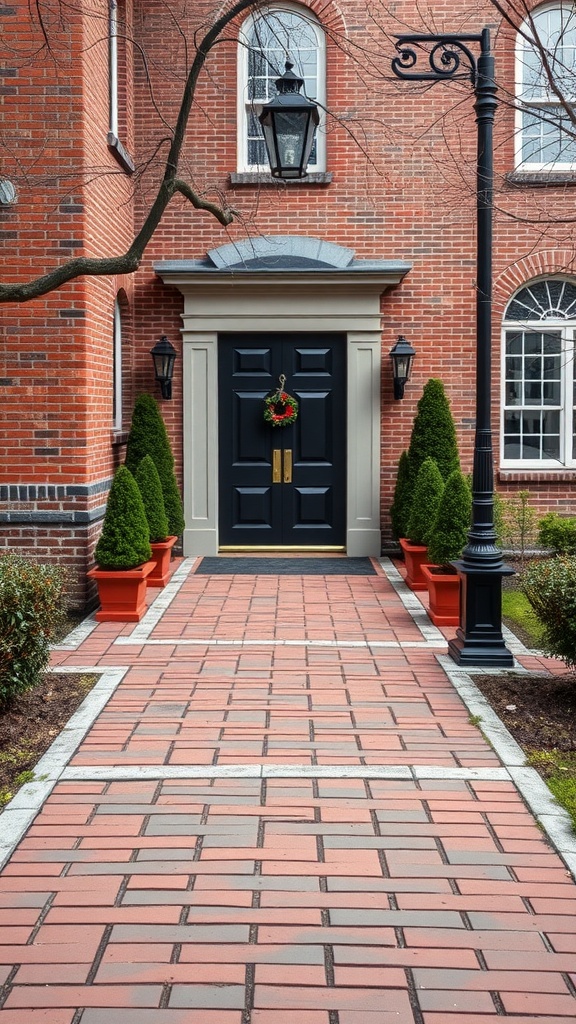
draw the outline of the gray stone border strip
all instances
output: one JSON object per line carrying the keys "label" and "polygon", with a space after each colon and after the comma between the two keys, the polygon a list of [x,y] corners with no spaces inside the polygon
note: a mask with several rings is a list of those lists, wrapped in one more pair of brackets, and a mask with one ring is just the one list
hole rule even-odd
{"label": "gray stone border strip", "polygon": [[442,633],[431,621],[424,607],[415,594],[406,584],[402,576],[392,563],[391,558],[379,558],[379,563],[384,573],[396,592],[403,605],[409,613],[425,640],[430,641],[436,641],[446,644],[446,639]]}
{"label": "gray stone border strip", "polygon": [[[459,667],[446,656],[437,656],[439,662],[470,713],[479,718],[479,728],[503,763],[526,805],[544,830],[551,843],[576,881],[576,835],[569,815],[556,801],[551,792],[536,770],[526,765],[526,756],[473,681],[470,675]],[[490,674],[496,674],[489,670],[485,671]]]}
{"label": "gray stone border strip", "polygon": [[412,779],[416,781],[432,781],[442,779],[469,781],[510,781],[510,772],[504,768],[473,768],[402,765],[395,766],[301,765],[255,763],[247,765],[214,765],[182,766],[178,765],[140,766],[76,766],[65,769],[60,781],[127,781],[150,780],[154,781],[195,778],[301,778],[320,779],[325,778],[404,781]]}
{"label": "gray stone border strip", "polygon": [[181,589],[198,560],[197,556],[184,559],[173,574],[167,585],[160,590],[143,617],[128,636],[117,638],[127,643],[149,639],[150,634]]}
{"label": "gray stone border strip", "polygon": [[82,667],[68,670],[78,674],[99,674],[100,678],[46,752],[34,767],[35,781],[23,785],[0,816],[1,828],[0,851],[0,870],[4,867],[10,856],[57,783],[61,779],[69,761],[91,727],[97,717],[119,685],[127,671],[127,667],[103,670]]}
{"label": "gray stone border strip", "polygon": [[299,639],[247,639],[233,640],[213,638],[201,639],[203,638],[146,639],[134,638],[134,633],[127,635],[119,636],[113,642],[114,646],[165,646],[176,647],[180,646],[221,647],[304,647],[378,649],[437,649],[446,647],[447,641],[443,636],[440,640],[404,641],[334,640],[322,639],[310,640],[305,638]]}
{"label": "gray stone border strip", "polygon": [[93,613],[76,626],[60,643],[50,645],[50,650],[57,651],[73,651],[78,649],[81,645],[90,635],[97,628],[98,624]]}

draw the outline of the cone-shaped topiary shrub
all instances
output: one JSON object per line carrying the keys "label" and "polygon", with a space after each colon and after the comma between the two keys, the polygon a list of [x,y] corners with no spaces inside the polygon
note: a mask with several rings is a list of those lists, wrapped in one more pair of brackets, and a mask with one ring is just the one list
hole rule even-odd
{"label": "cone-shaped topiary shrub", "polygon": [[460,468],[455,427],[449,403],[441,380],[432,378],[427,381],[417,407],[417,412],[414,422],[408,452],[408,456],[410,467],[412,491],[420,467],[427,457],[434,459],[444,480],[455,470]]}
{"label": "cone-shaped topiary shrub", "polygon": [[144,456],[149,454],[155,463],[161,482],[169,533],[178,536],[184,531],[184,522],[182,502],[174,470],[174,459],[167,431],[157,403],[150,394],[142,394],[136,400],[126,450],[126,466],[132,473],[136,473],[137,467]]}
{"label": "cone-shaped topiary shrub", "polygon": [[151,556],[148,525],[141,494],[134,478],[125,466],[120,466],[116,471],[108,498],[101,535],[95,550],[95,559],[100,569],[121,570],[133,569],[149,560]]}
{"label": "cone-shaped topiary shrub", "polygon": [[409,514],[408,489],[410,477],[410,467],[407,451],[403,451],[399,460],[393,503],[390,508],[390,514],[393,533],[396,538],[407,537],[407,523]]}
{"label": "cone-shaped topiary shrub", "polygon": [[427,458],[422,464],[417,476],[408,523],[406,536],[412,544],[427,546],[429,534],[435,522],[444,489],[444,482],[437,465],[433,459]]}
{"label": "cone-shaped topiary shrub", "polygon": [[148,524],[151,543],[155,543],[165,541],[169,535],[168,521],[165,510],[162,488],[156,465],[150,455],[146,455],[139,464],[136,471],[135,479],[141,494]]}
{"label": "cone-shaped topiary shrub", "polygon": [[441,566],[451,573],[455,570],[448,563],[460,557],[467,540],[467,535],[471,525],[472,499],[469,483],[459,469],[455,470],[448,478],[445,485],[434,524],[428,536],[428,555],[431,563]]}

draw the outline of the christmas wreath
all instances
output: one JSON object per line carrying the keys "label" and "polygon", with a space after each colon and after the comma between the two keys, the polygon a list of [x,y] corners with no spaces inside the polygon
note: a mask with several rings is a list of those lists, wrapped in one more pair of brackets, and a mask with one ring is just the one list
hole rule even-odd
{"label": "christmas wreath", "polygon": [[284,390],[285,376],[281,375],[279,388],[273,393],[267,396],[264,400],[265,405],[264,414],[264,420],[274,426],[288,426],[296,421],[298,413],[298,401]]}

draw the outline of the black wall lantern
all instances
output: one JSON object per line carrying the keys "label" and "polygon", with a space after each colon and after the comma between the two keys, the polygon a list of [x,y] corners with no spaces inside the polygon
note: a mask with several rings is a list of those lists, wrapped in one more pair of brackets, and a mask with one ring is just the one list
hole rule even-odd
{"label": "black wall lantern", "polygon": [[175,349],[166,336],[162,336],[153,348],[150,350],[153,360],[155,372],[155,379],[160,383],[162,398],[167,399],[172,399],[172,382],[174,370],[174,366],[177,353]]}
{"label": "black wall lantern", "polygon": [[399,336],[398,339],[390,352],[390,356],[392,361],[394,389],[394,398],[398,400],[404,398],[404,389],[406,382],[410,379],[415,350],[407,341],[404,336]]}
{"label": "black wall lantern", "polygon": [[278,95],[264,106],[259,118],[261,124],[272,176],[284,179],[297,179],[306,176],[306,170],[312,149],[319,116],[317,105],[299,93],[305,81],[292,72],[293,64],[286,61],[286,71],[275,83]]}

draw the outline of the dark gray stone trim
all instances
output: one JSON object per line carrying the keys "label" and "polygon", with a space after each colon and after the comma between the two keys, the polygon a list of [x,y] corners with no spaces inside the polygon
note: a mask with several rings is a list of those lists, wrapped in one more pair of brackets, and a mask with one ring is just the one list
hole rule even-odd
{"label": "dark gray stone trim", "polygon": [[88,485],[74,484],[63,485],[45,484],[6,484],[0,485],[0,501],[15,501],[19,502],[38,501],[60,501],[70,497],[88,497],[102,493],[110,489],[112,482],[112,477]]}
{"label": "dark gray stone trim", "polygon": [[518,187],[545,187],[572,186],[576,186],[576,171],[543,171],[539,172],[527,172],[517,171],[508,173],[505,177],[506,183]]}
{"label": "dark gray stone trim", "polygon": [[333,176],[331,172],[312,172],[302,179],[284,180],[280,180],[265,172],[232,172],[230,175],[230,183],[233,185],[259,185],[281,187],[301,187],[323,185],[327,185],[332,182]]}
{"label": "dark gray stone trim", "polygon": [[110,132],[107,135],[107,141],[108,147],[122,167],[128,174],[132,174],[135,170],[135,166],[134,161],[121,142],[114,133]]}
{"label": "dark gray stone trim", "polygon": [[105,505],[91,510],[74,512],[70,511],[39,511],[35,510],[27,511],[10,511],[0,512],[0,524],[20,525],[65,526],[86,526],[102,520],[105,512]]}

